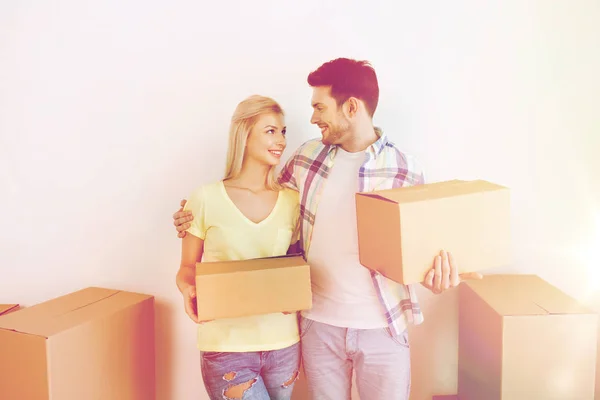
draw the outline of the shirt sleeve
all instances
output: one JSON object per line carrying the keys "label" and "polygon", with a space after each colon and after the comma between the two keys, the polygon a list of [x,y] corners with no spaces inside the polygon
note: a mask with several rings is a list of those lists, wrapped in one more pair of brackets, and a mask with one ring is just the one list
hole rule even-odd
{"label": "shirt sleeve", "polygon": [[204,192],[202,188],[194,190],[189,198],[184,207],[184,211],[190,210],[192,211],[193,219],[191,222],[191,226],[185,231],[203,240],[205,239],[206,235],[205,208],[205,203]]}
{"label": "shirt sleeve", "polygon": [[423,170],[419,162],[415,158],[414,156],[407,156],[407,169],[408,173],[406,182],[411,186],[416,185],[420,185],[425,184],[425,179]]}
{"label": "shirt sleeve", "polygon": [[280,171],[278,179],[278,183],[284,187],[297,191],[299,190],[297,184],[294,174],[294,168],[296,163],[296,159],[298,155],[298,151],[296,151],[288,160],[285,164],[281,171]]}

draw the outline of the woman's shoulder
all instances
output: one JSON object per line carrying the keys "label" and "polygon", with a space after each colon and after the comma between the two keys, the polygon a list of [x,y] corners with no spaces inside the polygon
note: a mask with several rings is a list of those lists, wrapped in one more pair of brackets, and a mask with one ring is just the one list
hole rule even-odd
{"label": "woman's shoulder", "polygon": [[212,182],[203,184],[198,186],[191,191],[190,199],[204,200],[213,198],[221,193],[221,189],[222,181]]}
{"label": "woman's shoulder", "polygon": [[299,192],[295,190],[288,188],[283,188],[281,189],[280,190],[280,195],[283,196],[284,200],[291,205],[297,205],[299,202]]}

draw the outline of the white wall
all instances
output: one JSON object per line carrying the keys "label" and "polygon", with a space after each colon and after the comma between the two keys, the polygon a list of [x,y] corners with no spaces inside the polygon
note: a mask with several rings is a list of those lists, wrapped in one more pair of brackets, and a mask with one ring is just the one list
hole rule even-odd
{"label": "white wall", "polygon": [[[508,185],[513,189],[514,265],[503,270],[536,273],[599,311],[600,252],[600,115],[598,108],[600,89],[600,3],[594,0],[566,2],[528,1],[383,2],[307,1],[284,5],[277,1],[234,2],[65,0],[65,1],[0,2],[0,302],[19,302],[27,306],[92,284],[155,294],[157,299],[158,379],[159,400],[204,398],[194,343],[194,327],[184,314],[174,280],[181,246],[170,220],[180,201],[197,185],[220,178],[224,162],[228,120],[236,104],[248,94],[259,93],[276,97],[287,111],[289,154],[299,143],[320,133],[308,123],[311,109],[306,75],[325,61],[340,56],[370,59],[378,71],[382,93],[376,120],[402,148],[418,157],[430,180],[479,177]],[[427,323],[412,331],[414,400],[426,399],[433,393],[451,393],[456,390],[456,293],[435,297],[422,293]]]}

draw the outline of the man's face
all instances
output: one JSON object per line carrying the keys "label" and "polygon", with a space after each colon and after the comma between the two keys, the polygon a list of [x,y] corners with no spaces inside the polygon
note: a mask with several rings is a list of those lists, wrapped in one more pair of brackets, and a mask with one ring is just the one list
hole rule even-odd
{"label": "man's face", "polygon": [[339,108],[336,100],[330,95],[330,87],[320,86],[322,87],[314,87],[311,101],[313,109],[313,113],[311,117],[311,123],[317,125],[321,130],[322,138],[322,142],[327,145],[336,145],[341,144],[348,135],[350,128],[350,122],[343,112],[341,104]]}

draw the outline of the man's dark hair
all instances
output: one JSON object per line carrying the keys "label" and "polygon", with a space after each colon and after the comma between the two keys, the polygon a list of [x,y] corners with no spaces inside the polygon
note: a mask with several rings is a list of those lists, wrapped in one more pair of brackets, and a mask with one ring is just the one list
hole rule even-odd
{"label": "man's dark hair", "polygon": [[350,96],[362,100],[365,104],[369,114],[372,118],[378,105],[379,93],[378,81],[375,71],[368,61],[361,61],[345,58],[337,58],[322,65],[316,70],[310,73],[307,80],[311,87],[327,86],[331,87],[331,95],[336,101],[339,108]]}

